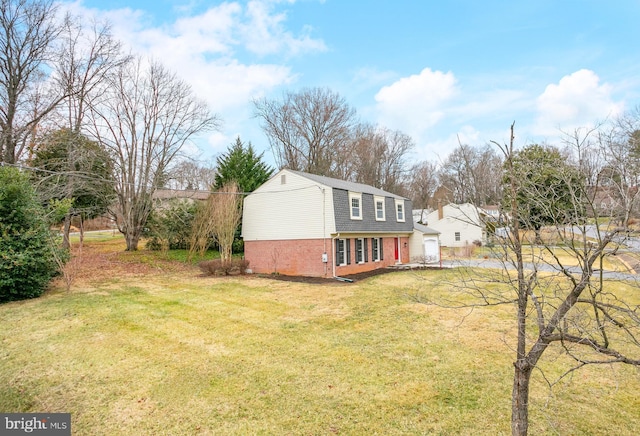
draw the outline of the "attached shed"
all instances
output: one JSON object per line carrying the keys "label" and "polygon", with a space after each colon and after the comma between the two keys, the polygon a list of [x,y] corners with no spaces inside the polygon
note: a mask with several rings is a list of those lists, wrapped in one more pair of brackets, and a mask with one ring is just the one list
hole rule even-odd
{"label": "attached shed", "polygon": [[440,261],[440,232],[424,225],[416,223],[414,223],[414,229],[409,241],[410,245],[410,256],[411,262],[418,263],[436,263]]}

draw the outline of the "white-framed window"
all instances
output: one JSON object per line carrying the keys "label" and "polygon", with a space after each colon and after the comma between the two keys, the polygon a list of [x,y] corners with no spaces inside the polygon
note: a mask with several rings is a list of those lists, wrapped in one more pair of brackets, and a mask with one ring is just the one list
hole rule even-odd
{"label": "white-framed window", "polygon": [[351,193],[350,191],[349,196],[350,218],[355,219],[362,220],[362,195],[359,193]]}
{"label": "white-framed window", "polygon": [[376,221],[385,221],[385,199],[384,197],[380,197],[374,196],[375,211],[375,215]]}
{"label": "white-framed window", "polygon": [[364,238],[356,238],[355,241],[355,251],[356,263],[363,263],[368,262],[368,240]]}
{"label": "white-framed window", "polygon": [[358,238],[356,239],[355,240],[355,251],[356,263],[363,263],[364,261],[364,247],[363,240],[362,238]]}
{"label": "white-framed window", "polygon": [[459,242],[461,240],[461,236],[460,232],[455,232],[454,234],[454,238],[456,242]]}
{"label": "white-framed window", "polygon": [[372,261],[379,261],[383,259],[382,252],[382,238],[371,238],[372,252]]}
{"label": "white-framed window", "polygon": [[404,201],[402,200],[395,200],[396,214],[396,218],[398,222],[404,222],[405,220],[404,205]]}
{"label": "white-framed window", "polygon": [[348,252],[348,244],[346,239],[336,239],[336,249],[335,247],[336,255],[336,266],[342,266],[347,264]]}

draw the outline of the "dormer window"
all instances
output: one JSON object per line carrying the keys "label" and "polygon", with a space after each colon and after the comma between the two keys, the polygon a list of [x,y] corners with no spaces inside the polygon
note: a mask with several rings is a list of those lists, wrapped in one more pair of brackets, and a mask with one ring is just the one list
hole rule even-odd
{"label": "dormer window", "polygon": [[402,200],[395,200],[396,212],[396,217],[398,222],[404,222],[405,220],[404,207],[404,201]]}
{"label": "dormer window", "polygon": [[376,221],[385,221],[385,201],[384,197],[376,197],[378,196],[374,197],[375,209],[375,215]]}
{"label": "dormer window", "polygon": [[361,193],[353,193],[349,192],[350,219],[361,220],[362,218],[362,197]]}

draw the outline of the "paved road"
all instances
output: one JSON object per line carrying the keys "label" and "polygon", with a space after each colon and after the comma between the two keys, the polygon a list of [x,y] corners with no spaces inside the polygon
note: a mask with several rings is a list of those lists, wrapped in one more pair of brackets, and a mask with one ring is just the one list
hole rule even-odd
{"label": "paved road", "polygon": [[[513,264],[495,259],[456,259],[454,260],[443,260],[442,265],[444,268],[467,267],[472,267],[498,269],[516,270]],[[640,280],[640,276],[634,273],[615,271],[603,271],[603,278],[610,280]],[[538,271],[551,272],[561,272],[557,266],[541,263],[536,266]],[[581,269],[577,267],[571,267],[566,270],[575,275],[581,275]],[[534,269],[533,263],[525,263],[525,269],[530,270]],[[594,274],[594,279],[599,273],[598,269]]]}
{"label": "paved road", "polygon": [[[616,242],[625,246],[630,250],[637,253],[640,253],[640,238],[630,235],[624,234],[620,234],[615,240]],[[572,227],[573,232],[577,234],[581,234],[584,232],[586,236],[590,238],[597,239],[598,237],[598,233],[595,225],[589,225],[584,228],[576,226]]]}

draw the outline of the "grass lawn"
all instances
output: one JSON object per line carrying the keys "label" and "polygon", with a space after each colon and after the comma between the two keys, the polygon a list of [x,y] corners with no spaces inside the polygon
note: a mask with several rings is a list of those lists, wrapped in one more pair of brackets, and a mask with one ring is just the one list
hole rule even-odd
{"label": "grass lawn", "polygon": [[[87,242],[70,292],[60,283],[41,298],[0,305],[0,410],[8,412],[71,412],[73,435],[299,434],[304,435],[509,434],[513,335],[512,307],[467,310],[447,309],[415,303],[409,296],[418,292],[447,292],[427,285],[423,278],[450,273],[445,271],[403,272],[385,274],[353,283],[304,284],[251,276],[226,278],[203,277],[193,264],[180,263],[161,253],[123,253],[124,244],[119,237]],[[632,368],[618,366],[581,369],[550,392],[539,372],[533,376],[530,434],[601,434],[632,435],[640,428],[640,374]],[[545,365],[546,374],[560,371],[568,363],[551,351]]]}

